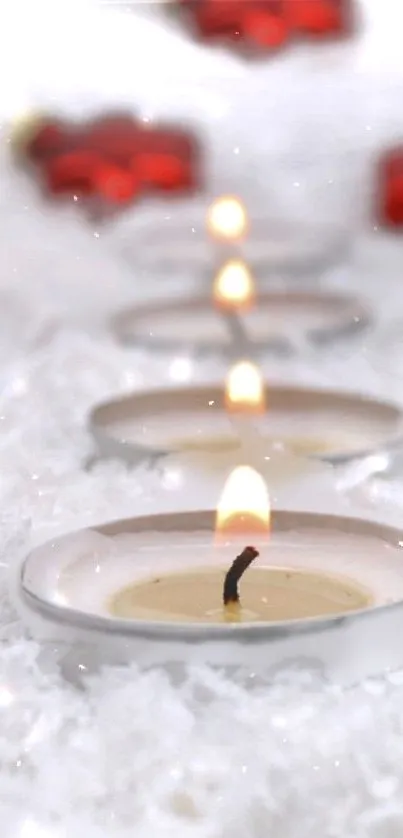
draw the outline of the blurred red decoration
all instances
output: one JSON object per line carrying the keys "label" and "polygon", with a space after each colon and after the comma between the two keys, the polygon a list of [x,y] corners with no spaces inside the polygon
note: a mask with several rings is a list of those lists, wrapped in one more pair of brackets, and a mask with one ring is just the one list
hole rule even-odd
{"label": "blurred red decoration", "polygon": [[179,6],[182,6],[186,14],[191,13],[195,27],[199,33],[207,38],[225,37],[237,39],[240,35],[240,26],[242,22],[242,0],[201,0],[196,0],[196,3],[185,0],[179,0]]}
{"label": "blurred red decoration", "polygon": [[48,191],[54,195],[69,195],[86,196],[94,194],[96,173],[103,165],[102,156],[85,151],[64,151],[48,159],[44,172],[44,178]]}
{"label": "blurred red decoration", "polygon": [[110,206],[122,206],[152,192],[157,194],[169,192],[175,194],[193,192],[198,188],[201,175],[199,147],[194,137],[182,129],[160,126],[155,128],[124,114],[107,114],[90,122],[82,124],[57,121],[52,118],[44,119],[30,130],[29,137],[25,137],[22,149],[26,160],[38,170],[47,193],[53,196],[70,196],[95,199]]}
{"label": "blurred red decoration", "polygon": [[49,120],[38,125],[34,128],[33,133],[29,138],[28,142],[25,149],[32,161],[40,163],[48,158],[58,154],[66,149],[66,128],[62,123]]}
{"label": "blurred red decoration", "polygon": [[204,40],[224,42],[235,48],[245,48],[249,54],[264,54],[282,47],[292,39],[307,36],[315,40],[348,35],[352,29],[352,0],[177,0],[175,5],[191,29]]}
{"label": "blurred red decoration", "polygon": [[256,47],[259,51],[273,50],[278,49],[288,40],[290,33],[286,12],[286,0],[178,0],[178,5],[197,34],[206,40],[231,41],[248,48],[253,52]]}
{"label": "blurred red decoration", "polygon": [[290,36],[291,32],[287,22],[283,0],[279,2],[267,3],[269,2],[252,3],[246,8],[243,18],[242,34],[250,44],[256,44],[257,48],[268,49],[276,49],[284,45]]}
{"label": "blurred red decoration", "polygon": [[287,0],[287,10],[290,26],[296,31],[317,39],[347,35],[351,31],[353,22],[351,0]]}
{"label": "blurred red decoration", "polygon": [[379,170],[379,179],[377,199],[378,199],[379,220],[382,225],[388,227],[403,228],[403,145],[402,147],[391,150],[381,159]]}

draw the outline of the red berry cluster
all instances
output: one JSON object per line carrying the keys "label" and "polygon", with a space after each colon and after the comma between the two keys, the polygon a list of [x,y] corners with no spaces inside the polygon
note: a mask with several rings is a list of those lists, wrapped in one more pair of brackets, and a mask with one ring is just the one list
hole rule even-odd
{"label": "red berry cluster", "polygon": [[247,47],[252,52],[264,52],[281,48],[292,40],[302,37],[321,39],[346,36],[352,29],[352,0],[177,0],[177,6],[185,16],[193,31],[201,38],[208,41],[224,41],[229,44]]}
{"label": "red berry cluster", "polygon": [[131,115],[109,114],[80,125],[60,121],[50,118],[42,120],[24,145],[24,157],[39,170],[46,194],[53,196],[75,196],[87,199],[96,199],[111,205],[126,205],[150,193],[188,193],[198,188],[200,174],[198,146],[194,138],[184,131],[165,127],[154,128],[145,123],[136,121]]}
{"label": "red berry cluster", "polygon": [[389,151],[382,159],[380,164],[379,175],[378,194],[379,220],[382,225],[388,227],[403,228],[403,146]]}

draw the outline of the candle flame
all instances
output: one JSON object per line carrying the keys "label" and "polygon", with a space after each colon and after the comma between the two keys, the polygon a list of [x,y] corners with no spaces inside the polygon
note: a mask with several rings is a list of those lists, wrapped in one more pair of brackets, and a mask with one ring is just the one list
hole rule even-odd
{"label": "candle flame", "polygon": [[247,227],[247,216],[245,208],[239,199],[233,196],[224,196],[215,200],[209,208],[207,215],[207,228],[210,234],[215,238],[233,241],[240,238],[245,234]]}
{"label": "candle flame", "polygon": [[214,300],[219,307],[228,310],[233,310],[237,311],[244,310],[250,307],[254,301],[255,291],[253,279],[250,271],[246,264],[240,260],[232,260],[225,263],[216,276],[213,288],[213,296]]}
{"label": "candle flame", "polygon": [[261,413],[265,411],[266,407],[265,400],[265,390],[263,378],[259,369],[253,363],[246,361],[241,361],[232,367],[227,377],[225,391],[225,402],[227,410],[231,412]]}
{"label": "candle flame", "polygon": [[220,542],[225,541],[226,537],[236,535],[241,536],[258,535],[260,540],[268,538],[270,527],[270,504],[267,486],[261,474],[249,466],[239,466],[233,470],[227,480],[217,507],[216,522],[216,541]]}

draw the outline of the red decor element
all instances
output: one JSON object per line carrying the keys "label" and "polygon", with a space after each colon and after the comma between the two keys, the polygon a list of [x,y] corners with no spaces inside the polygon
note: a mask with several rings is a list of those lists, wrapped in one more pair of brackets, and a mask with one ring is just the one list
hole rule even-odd
{"label": "red decor element", "polygon": [[238,42],[246,46],[256,47],[260,50],[271,50],[276,49],[287,41],[289,34],[286,12],[286,0],[179,0],[179,5],[183,8],[198,34],[206,40],[214,39]]}
{"label": "red decor element", "polygon": [[139,194],[139,180],[134,171],[128,170],[111,163],[106,163],[96,172],[95,181],[97,190],[102,197],[109,202],[120,204],[124,204],[133,200]]}
{"label": "red decor element", "polygon": [[98,152],[118,164],[125,166],[136,153],[138,146],[137,141],[142,129],[132,117],[118,114],[98,118],[83,129],[82,144],[90,149]]}
{"label": "red decor element", "polygon": [[58,122],[51,119],[42,121],[25,144],[25,155],[28,161],[36,166],[41,174],[47,191],[53,196],[78,196],[85,198],[97,199],[110,205],[122,206],[150,192],[159,193],[179,193],[193,191],[199,186],[199,152],[194,138],[184,131],[167,127],[152,127],[125,114],[110,114],[81,125]]}
{"label": "red decor element", "polygon": [[251,8],[244,17],[242,30],[245,37],[251,42],[262,48],[276,49],[282,46],[289,39],[290,31],[284,12],[284,8],[280,7],[276,10],[270,11],[259,7],[255,4],[256,8]]}
{"label": "red decor element", "polygon": [[48,191],[53,195],[69,195],[86,196],[93,195],[95,191],[95,180],[96,174],[103,165],[103,160],[101,156],[87,151],[65,152],[52,158],[48,161],[44,171],[44,178]]}
{"label": "red decor element", "polygon": [[180,192],[195,191],[199,186],[199,169],[195,164],[195,153],[194,140],[186,132],[161,126],[158,131],[146,127],[138,138],[138,154],[136,162],[141,180],[147,189]]}
{"label": "red decor element", "polygon": [[380,222],[383,226],[403,228],[403,146],[388,152],[381,161],[379,172],[379,193],[378,197],[379,217]]}
{"label": "red decor element", "polygon": [[138,165],[142,183],[150,189],[154,189],[166,191],[176,191],[183,189],[191,188],[192,184],[192,175],[189,167],[177,158],[172,155],[164,154],[153,154],[146,153],[138,155]]}
{"label": "red decor element", "polygon": [[318,39],[348,35],[352,28],[352,0],[177,0],[176,6],[190,26],[203,40],[225,42],[238,48],[246,47],[249,52],[260,54],[280,48],[293,38],[306,36]]}
{"label": "red decor element", "polygon": [[351,28],[352,20],[351,0],[287,0],[287,12],[290,25],[295,31],[317,38],[340,36],[348,34]]}
{"label": "red decor element", "polygon": [[243,15],[243,4],[241,0],[203,0],[192,4],[190,0],[182,0],[182,5],[189,8],[194,17],[194,21],[196,28],[201,35],[207,38],[232,38],[237,39],[240,35],[240,27]]}
{"label": "red decor element", "polygon": [[69,148],[70,144],[66,132],[66,127],[61,123],[49,121],[39,123],[36,130],[29,138],[25,145],[25,152],[28,158],[34,162],[41,162],[54,155],[61,153]]}

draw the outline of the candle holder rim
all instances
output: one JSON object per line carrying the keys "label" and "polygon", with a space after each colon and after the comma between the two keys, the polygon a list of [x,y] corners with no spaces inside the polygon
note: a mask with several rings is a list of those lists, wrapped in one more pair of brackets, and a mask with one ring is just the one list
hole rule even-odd
{"label": "candle holder rim", "polygon": [[[149,303],[116,312],[110,319],[110,329],[117,341],[125,346],[143,347],[160,352],[191,348],[201,355],[233,355],[233,347],[228,343],[215,340],[204,343],[194,340],[182,340],[176,334],[171,337],[158,337],[141,332],[136,335],[136,327],[145,317],[175,314],[183,315],[199,309],[213,312],[211,294],[189,293],[184,297]],[[309,291],[275,288],[259,291],[259,307],[270,306],[287,302],[299,306],[305,303],[329,306],[337,309],[338,318],[333,324],[307,327],[304,331],[305,337],[313,346],[323,347],[342,339],[358,335],[372,324],[373,318],[370,306],[358,297],[341,293],[310,289]],[[285,353],[293,352],[293,344],[286,331],[253,341],[253,352],[262,354],[270,350]]]}
{"label": "candle holder rim", "polygon": [[[175,522],[174,528],[161,529],[163,532],[178,531],[178,521],[188,524],[189,529],[183,531],[213,531],[215,509],[203,509],[178,512],[163,512],[138,516],[127,519],[119,519],[65,534],[32,550],[22,563],[19,576],[19,592],[24,602],[30,609],[54,622],[96,633],[100,633],[130,638],[134,636],[148,640],[155,638],[168,642],[185,639],[192,643],[221,641],[229,635],[235,635],[238,640],[255,643],[282,640],[293,636],[312,635],[336,629],[342,625],[354,623],[403,609],[403,600],[388,604],[374,606],[334,616],[289,620],[282,622],[260,622],[245,624],[209,624],[186,622],[177,623],[158,621],[127,620],[96,615],[72,608],[61,607],[45,600],[28,589],[25,584],[25,574],[30,560],[37,552],[56,545],[58,541],[90,531],[101,535],[138,534],[142,532],[156,531],[156,518],[161,524]],[[274,531],[292,530],[298,524],[299,528],[316,529],[331,530],[330,523],[339,531],[349,534],[372,536],[392,545],[402,539],[402,530],[370,519],[326,513],[281,509],[274,512],[273,519]]]}
{"label": "candle holder rim", "polygon": [[[224,410],[225,382],[212,381],[211,384],[203,384],[173,388],[142,390],[120,398],[102,402],[94,406],[89,413],[89,429],[99,453],[135,461],[146,458],[156,459],[176,453],[168,446],[158,446],[120,440],[108,432],[108,425],[129,418],[133,415],[139,416],[156,410],[168,412],[203,409],[211,402],[209,411]],[[288,401],[289,410],[315,410],[330,408],[334,406],[358,409],[365,412],[374,411],[393,427],[380,445],[356,450],[312,455],[312,458],[335,464],[350,462],[370,456],[381,451],[399,449],[403,446],[403,411],[397,402],[376,399],[375,397],[351,392],[300,386],[292,384],[279,384],[265,377],[264,383],[269,415],[275,410],[276,401]]]}

